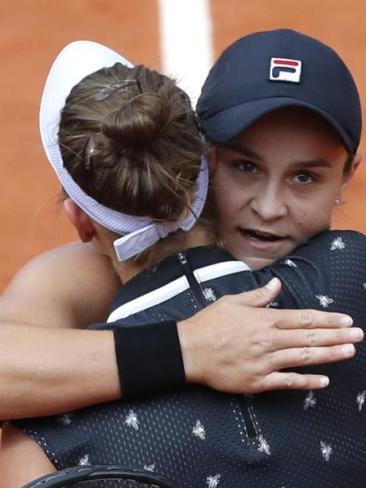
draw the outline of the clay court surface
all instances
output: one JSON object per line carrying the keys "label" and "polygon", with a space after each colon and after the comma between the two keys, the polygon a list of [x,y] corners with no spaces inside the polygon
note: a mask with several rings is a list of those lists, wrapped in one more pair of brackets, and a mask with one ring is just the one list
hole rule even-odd
{"label": "clay court surface", "polygon": [[[77,239],[58,207],[58,183],[43,154],[38,135],[38,105],[46,73],[56,53],[71,40],[88,39],[108,44],[136,63],[144,63],[152,67],[161,68],[161,56],[158,3],[153,0],[63,0],[59,2],[52,0],[20,0],[13,2],[2,0],[0,8],[1,42],[0,137],[1,167],[0,190],[1,248],[2,262],[0,281],[0,291],[19,267],[33,256],[45,250]],[[280,27],[291,27],[319,38],[334,47],[346,61],[355,77],[366,107],[366,0],[306,0],[301,2],[292,0],[211,0],[210,7],[214,56],[218,55],[224,47],[237,38],[250,32]],[[366,165],[354,179],[346,201],[339,211],[334,225],[344,228],[351,228],[366,232]],[[190,37],[190,25],[187,21],[185,36]],[[365,152],[365,141],[360,149]]]}

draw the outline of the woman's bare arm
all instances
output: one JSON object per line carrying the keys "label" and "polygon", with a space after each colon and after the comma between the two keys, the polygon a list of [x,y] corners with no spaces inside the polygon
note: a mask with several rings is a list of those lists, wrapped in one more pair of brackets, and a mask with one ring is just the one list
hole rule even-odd
{"label": "woman's bare arm", "polygon": [[46,415],[61,413],[120,398],[121,394],[114,350],[114,340],[112,331],[98,331],[42,328],[19,324],[2,324],[0,328],[0,418],[3,420]]}
{"label": "woman's bare arm", "polygon": [[74,328],[82,328],[92,323],[103,322],[108,314],[113,296],[121,284],[120,280],[114,271],[110,260],[94,249],[92,245],[79,243],[73,243],[50,251],[38,256],[25,265],[14,277],[0,298],[0,321],[10,322],[49,327]]}
{"label": "woman's bare arm", "polygon": [[[55,414],[117,399],[122,395],[116,364],[113,335],[111,331],[76,330],[76,326],[103,320],[118,284],[109,263],[97,252],[85,245],[75,244],[48,253],[34,260],[19,272],[2,298],[0,309],[0,418],[4,420],[16,418]],[[200,382],[220,390],[244,393],[282,388],[314,389],[322,387],[320,376],[277,373],[280,368],[289,328],[293,329],[292,347],[295,358],[287,367],[298,365],[302,349],[307,346],[308,328],[312,328],[311,339],[320,347],[314,347],[314,363],[341,360],[351,356],[343,352],[342,344],[360,341],[351,336],[349,328],[340,329],[342,325],[338,316],[313,311],[306,313],[258,308],[272,301],[278,291],[264,288],[257,291],[225,298],[201,311],[198,315],[178,324],[187,381]],[[245,333],[255,326],[254,334]],[[273,363],[274,350],[278,359]],[[305,315],[308,323],[301,323]]]}
{"label": "woman's bare arm", "polygon": [[112,268],[110,261],[88,245],[76,243],[58,248],[37,257],[24,266],[16,275],[0,299],[0,419],[5,419],[54,414],[120,398],[120,388],[115,359],[113,333],[108,331],[75,330],[88,324],[105,320],[113,297],[120,283]]}
{"label": "woman's bare arm", "polygon": [[0,484],[1,488],[22,488],[25,484],[38,478],[46,474],[54,472],[55,468],[48,459],[40,446],[30,438],[12,426],[6,425],[3,430],[1,442],[0,457]]}

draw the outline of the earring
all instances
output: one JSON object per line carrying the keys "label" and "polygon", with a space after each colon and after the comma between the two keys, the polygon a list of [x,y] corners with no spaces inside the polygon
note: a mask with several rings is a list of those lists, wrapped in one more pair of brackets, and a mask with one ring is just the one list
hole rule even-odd
{"label": "earring", "polygon": [[341,198],[337,198],[335,202],[335,204],[336,206],[340,205],[341,201]]}

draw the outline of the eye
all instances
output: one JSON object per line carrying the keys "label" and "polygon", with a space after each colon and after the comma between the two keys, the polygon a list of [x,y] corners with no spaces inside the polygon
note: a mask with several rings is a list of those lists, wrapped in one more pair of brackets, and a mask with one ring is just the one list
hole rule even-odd
{"label": "eye", "polygon": [[295,175],[293,179],[295,183],[305,185],[313,183],[315,183],[317,180],[315,176],[307,172],[302,172]]}
{"label": "eye", "polygon": [[260,170],[256,164],[250,161],[242,160],[238,161],[233,161],[233,166],[240,171],[247,174],[251,174],[258,175],[261,173]]}

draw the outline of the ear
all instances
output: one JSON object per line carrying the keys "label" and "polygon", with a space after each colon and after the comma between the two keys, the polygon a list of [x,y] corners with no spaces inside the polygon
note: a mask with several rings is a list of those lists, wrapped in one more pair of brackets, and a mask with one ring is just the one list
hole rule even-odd
{"label": "ear", "polygon": [[344,173],[343,180],[340,192],[340,197],[342,197],[360,164],[362,159],[360,153],[356,153],[353,159],[352,164],[350,168],[347,172],[348,173]]}
{"label": "ear", "polygon": [[66,198],[63,203],[64,209],[68,218],[71,223],[75,228],[82,242],[90,242],[96,234],[96,231],[92,221],[88,216],[83,210],[79,208],[75,202],[69,198]]}

